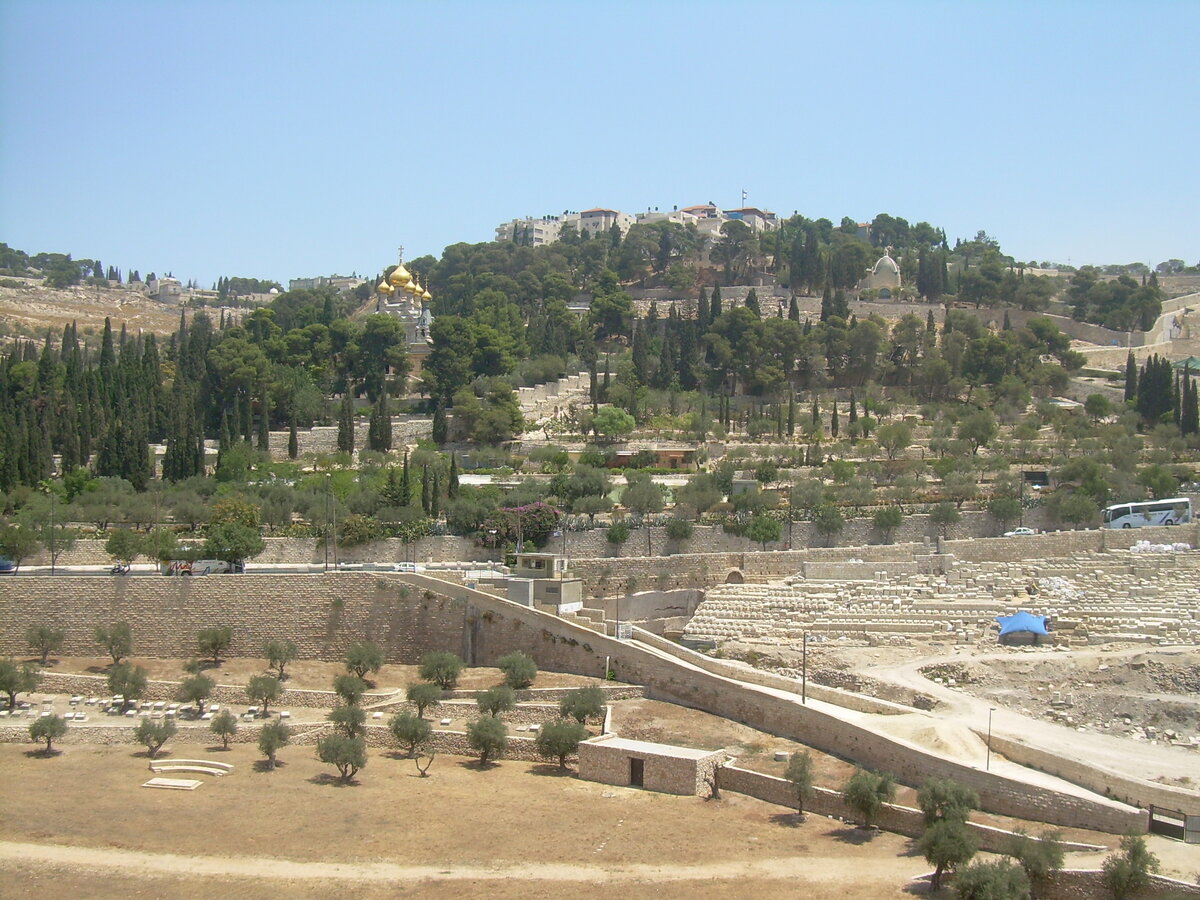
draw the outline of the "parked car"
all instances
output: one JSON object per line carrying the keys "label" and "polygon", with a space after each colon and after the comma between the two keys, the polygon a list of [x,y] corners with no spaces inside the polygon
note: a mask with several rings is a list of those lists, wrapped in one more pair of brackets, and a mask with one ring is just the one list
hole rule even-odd
{"label": "parked car", "polygon": [[1005,537],[1037,535],[1037,530],[1029,527],[1022,526],[1004,533]]}
{"label": "parked car", "polygon": [[16,570],[16,566],[12,560],[5,558],[0,558],[0,574],[11,574]]}

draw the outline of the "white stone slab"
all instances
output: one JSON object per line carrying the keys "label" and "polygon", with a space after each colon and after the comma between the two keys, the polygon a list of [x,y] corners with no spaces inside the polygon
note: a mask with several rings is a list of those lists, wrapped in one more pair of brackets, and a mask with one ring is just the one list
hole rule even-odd
{"label": "white stone slab", "polygon": [[141,785],[144,787],[179,790],[194,790],[200,786],[203,782],[195,779],[181,779],[161,777],[155,777]]}

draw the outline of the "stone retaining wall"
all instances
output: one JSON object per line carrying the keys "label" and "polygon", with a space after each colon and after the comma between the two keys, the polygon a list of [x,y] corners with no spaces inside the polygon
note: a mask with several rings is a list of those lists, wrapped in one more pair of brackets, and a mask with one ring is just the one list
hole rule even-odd
{"label": "stone retaining wall", "polygon": [[[721,789],[744,794],[796,810],[796,793],[793,785],[785,779],[727,764],[721,769],[720,780]],[[884,805],[875,823],[882,829],[911,837],[919,837],[925,830],[923,815],[919,809],[889,803]],[[805,802],[805,811],[824,816],[851,821],[857,821],[857,815],[843,800],[839,791],[814,786],[813,796]],[[967,822],[981,849],[990,852],[1002,852],[1013,832],[974,822]],[[1106,849],[1098,845],[1062,842],[1065,850],[1086,852]]]}

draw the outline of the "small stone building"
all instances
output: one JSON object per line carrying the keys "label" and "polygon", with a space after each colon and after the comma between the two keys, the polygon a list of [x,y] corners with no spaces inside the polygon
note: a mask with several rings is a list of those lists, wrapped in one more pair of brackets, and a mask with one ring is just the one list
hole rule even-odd
{"label": "small stone building", "polygon": [[710,789],[707,781],[726,760],[725,751],[710,751],[632,740],[612,736],[599,738],[579,744],[579,774],[581,778],[607,784],[638,787],[665,793],[692,796],[708,796]]}

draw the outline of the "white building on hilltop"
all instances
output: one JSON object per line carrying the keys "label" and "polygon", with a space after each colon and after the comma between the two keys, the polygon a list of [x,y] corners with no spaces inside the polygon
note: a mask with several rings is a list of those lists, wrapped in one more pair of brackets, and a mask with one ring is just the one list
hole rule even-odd
{"label": "white building on hilltop", "polygon": [[595,208],[579,212],[565,211],[561,214],[514,219],[495,228],[495,240],[499,242],[512,241],[525,246],[539,246],[559,241],[563,226],[570,224],[581,234],[585,233],[592,237],[606,236],[615,224],[623,236],[633,224],[649,224],[666,221],[695,226],[700,233],[711,238],[720,237],[722,225],[730,221],[742,221],[755,233],[774,230],[781,225],[776,213],[752,207],[723,210],[710,203],[662,212],[656,210],[633,215],[607,208]]}

